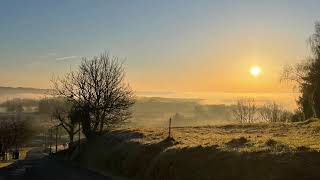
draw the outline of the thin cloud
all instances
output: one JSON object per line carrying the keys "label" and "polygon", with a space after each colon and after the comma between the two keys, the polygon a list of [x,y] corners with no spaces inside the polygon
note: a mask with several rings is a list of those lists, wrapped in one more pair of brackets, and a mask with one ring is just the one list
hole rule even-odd
{"label": "thin cloud", "polygon": [[56,56],[58,54],[55,52],[50,52],[46,54],[48,55],[46,56]]}
{"label": "thin cloud", "polygon": [[74,59],[79,57],[77,56],[64,56],[66,57],[62,57],[56,58],[56,61],[62,61]]}

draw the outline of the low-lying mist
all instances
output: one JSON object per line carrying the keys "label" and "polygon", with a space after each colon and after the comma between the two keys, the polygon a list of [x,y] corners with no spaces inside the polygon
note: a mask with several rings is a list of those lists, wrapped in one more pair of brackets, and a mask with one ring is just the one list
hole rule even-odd
{"label": "low-lying mist", "polygon": [[[222,124],[234,122],[232,115],[232,107],[239,98],[254,98],[257,104],[257,105],[266,103],[275,102],[279,103],[284,109],[293,110],[295,107],[295,99],[298,94],[290,93],[173,93],[137,92],[137,100],[132,109],[132,117],[126,126],[135,127],[167,127],[169,119],[172,118],[172,126],[198,126]],[[48,97],[44,90],[26,89],[1,89],[0,87],[0,103],[14,98],[29,99],[36,101],[42,98]],[[30,104],[24,107],[25,112],[36,111],[38,107],[28,101],[23,101],[28,104]],[[0,112],[5,112],[4,108],[0,106]]]}
{"label": "low-lying mist", "polygon": [[189,126],[208,125],[232,122],[231,112],[231,106],[223,104],[208,104],[210,105],[201,104],[199,100],[195,99],[180,99],[174,98],[140,97],[137,101],[133,108],[133,117],[131,121],[128,125],[138,127],[167,127],[169,119],[172,118],[172,126]]}

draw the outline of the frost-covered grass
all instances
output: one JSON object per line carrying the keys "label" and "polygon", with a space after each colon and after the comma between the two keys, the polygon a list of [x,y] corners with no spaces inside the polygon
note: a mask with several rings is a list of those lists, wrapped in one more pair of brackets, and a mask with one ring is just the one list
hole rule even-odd
{"label": "frost-covered grass", "polygon": [[[304,147],[310,150],[319,151],[320,149],[320,121],[313,120],[302,123],[293,123],[287,124],[281,123],[265,124],[267,123],[255,124],[237,124],[217,126],[195,127],[181,127],[173,128],[172,131],[173,137],[176,141],[175,145],[174,145],[169,148],[181,148],[201,146],[204,147],[211,146],[215,146],[217,149],[225,151],[254,152],[266,151],[271,146],[266,143],[267,141],[272,140],[278,143],[288,146],[287,150],[296,151]],[[139,138],[133,138],[128,141],[137,142],[141,144],[154,144],[159,142],[166,138],[168,135],[167,129],[161,128],[131,128],[129,129],[120,129],[113,132],[113,135],[121,135],[126,138],[125,134],[130,137],[130,134],[139,133],[141,134]],[[234,141],[240,138],[244,138],[248,142],[231,145],[231,141]]]}
{"label": "frost-covered grass", "polygon": [[102,139],[92,144],[87,144],[81,156],[78,160],[84,165],[101,170],[110,171],[117,174],[136,179],[211,179],[320,179],[320,152],[320,121],[314,119],[303,123],[282,124],[284,123],[266,124],[234,124],[217,126],[197,127],[177,127],[172,129],[173,139],[166,139],[168,135],[167,129],[161,128],[140,128],[118,129],[111,132]]}

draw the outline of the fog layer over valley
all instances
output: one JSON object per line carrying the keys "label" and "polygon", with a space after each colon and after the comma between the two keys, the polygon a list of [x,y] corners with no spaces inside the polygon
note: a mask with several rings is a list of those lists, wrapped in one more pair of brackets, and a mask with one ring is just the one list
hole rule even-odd
{"label": "fog layer over valley", "polygon": [[[267,94],[237,93],[232,95],[231,93],[201,93],[197,94],[183,93],[180,94],[176,93],[137,92],[137,100],[132,109],[132,118],[124,126],[133,127],[167,127],[168,125],[169,118],[172,118],[172,126],[198,126],[222,124],[231,123],[235,122],[232,112],[234,109],[234,105],[239,98],[254,98],[258,106],[266,103],[277,102],[285,109],[291,110],[295,105],[294,99],[297,94],[284,93],[272,94]],[[50,98],[48,94],[49,90],[36,89],[30,88],[16,88],[0,87],[0,102],[2,103],[9,100],[15,100],[22,104],[23,104],[23,112],[35,112],[39,111],[39,99]],[[44,122],[48,122],[50,118],[48,113],[48,117],[42,116]],[[0,112],[5,112],[6,110],[4,106],[0,106]],[[44,110],[44,106],[40,111],[44,114],[51,110]]]}
{"label": "fog layer over valley", "polygon": [[231,112],[231,107],[223,104],[214,104],[206,105],[200,103],[200,100],[192,99],[180,99],[170,98],[144,97],[138,99],[136,103],[133,107],[133,116],[132,121],[128,124],[137,127],[167,127],[169,118],[172,118],[172,126],[187,126],[208,125],[224,123],[232,121]]}

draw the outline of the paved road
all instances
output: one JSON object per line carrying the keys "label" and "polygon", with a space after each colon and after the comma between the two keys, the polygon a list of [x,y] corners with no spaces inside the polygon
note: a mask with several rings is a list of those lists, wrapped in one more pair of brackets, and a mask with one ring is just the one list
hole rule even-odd
{"label": "paved road", "polygon": [[12,180],[10,179],[17,180],[23,179],[32,180],[65,180],[63,179],[70,180],[114,180],[110,177],[104,176],[94,172],[74,166],[67,163],[60,161],[50,159],[39,151],[38,149],[32,149],[27,155],[26,160],[21,160],[7,167],[0,169],[0,180]]}

